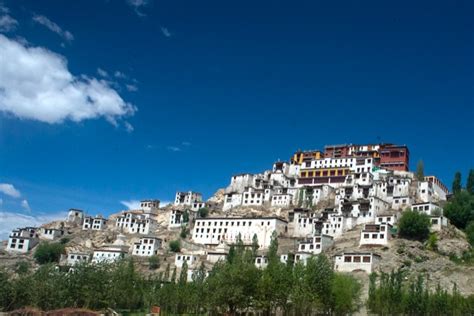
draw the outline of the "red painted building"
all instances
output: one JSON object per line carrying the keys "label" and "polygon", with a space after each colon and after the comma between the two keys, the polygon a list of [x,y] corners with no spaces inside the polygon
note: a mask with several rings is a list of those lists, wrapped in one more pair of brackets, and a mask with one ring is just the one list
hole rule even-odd
{"label": "red painted building", "polygon": [[409,171],[409,148],[405,145],[382,144],[379,150],[380,156],[380,167],[385,169],[403,171]]}

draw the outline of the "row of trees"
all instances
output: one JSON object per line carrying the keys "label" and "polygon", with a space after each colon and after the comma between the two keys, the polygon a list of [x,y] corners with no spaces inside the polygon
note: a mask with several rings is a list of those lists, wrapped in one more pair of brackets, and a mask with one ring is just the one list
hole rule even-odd
{"label": "row of trees", "polygon": [[307,264],[281,263],[277,255],[278,239],[274,238],[267,254],[268,266],[264,269],[258,269],[254,263],[257,249],[253,247],[244,247],[242,241],[230,249],[227,260],[218,262],[207,275],[203,265],[192,273],[192,282],[187,282],[188,268],[185,263],[179,273],[168,265],[164,272],[147,277],[138,272],[132,260],[124,260],[115,264],[85,265],[76,266],[72,272],[62,271],[51,264],[44,264],[34,272],[23,267],[14,278],[0,271],[0,310],[11,310],[26,306],[33,306],[46,310],[68,307],[87,308],[97,310],[108,308],[135,310],[147,309],[154,304],[160,306],[163,313],[178,314],[190,313],[195,314],[221,314],[227,312],[233,314],[244,311],[257,310],[266,315],[278,310],[295,315],[322,313],[337,315],[348,314],[358,309],[361,285],[353,277],[334,272],[330,261],[323,255],[308,259]]}
{"label": "row of trees", "polygon": [[453,195],[444,207],[444,214],[450,221],[454,225],[458,228],[466,232],[467,238],[471,245],[474,246],[474,170],[471,169],[468,176],[465,187],[463,187],[461,173],[456,171],[452,187]]}
{"label": "row of trees", "polygon": [[438,285],[435,290],[430,290],[424,277],[420,275],[414,280],[407,282],[404,281],[406,275],[400,270],[389,274],[383,273],[379,276],[375,274],[370,275],[369,294],[367,305],[368,309],[374,314],[383,315],[429,315],[433,316],[450,315],[472,315],[474,312],[474,295],[467,297],[463,297],[457,289],[455,284],[450,292]]}

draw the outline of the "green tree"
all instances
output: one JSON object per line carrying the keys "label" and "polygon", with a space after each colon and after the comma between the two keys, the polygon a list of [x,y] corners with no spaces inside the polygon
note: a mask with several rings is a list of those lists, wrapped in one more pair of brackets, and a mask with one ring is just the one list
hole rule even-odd
{"label": "green tree", "polygon": [[466,235],[467,237],[467,239],[472,247],[474,247],[474,221],[471,221],[467,226],[465,230]]}
{"label": "green tree", "polygon": [[172,252],[180,252],[181,250],[181,242],[178,240],[174,240],[169,242],[169,247]]}
{"label": "green tree", "polygon": [[456,194],[445,204],[444,209],[444,214],[450,221],[455,226],[460,229],[464,229],[470,221],[474,221],[474,195],[470,194],[466,191],[461,191]]}
{"label": "green tree", "polygon": [[474,195],[474,169],[470,169],[468,176],[467,182],[466,184],[466,188],[467,192],[473,195]]}
{"label": "green tree", "polygon": [[420,181],[424,181],[424,176],[425,178],[424,171],[424,164],[423,160],[419,160],[417,164],[416,175],[417,180]]}
{"label": "green tree", "polygon": [[188,223],[189,221],[189,211],[186,209],[183,214],[183,218],[182,219],[183,223]]}
{"label": "green tree", "polygon": [[400,236],[407,239],[421,240],[425,240],[428,238],[430,231],[430,221],[427,215],[409,210],[405,210],[400,219],[398,229]]}
{"label": "green tree", "polygon": [[257,252],[259,248],[259,246],[257,234],[254,234],[252,240],[252,244],[251,249],[252,247],[252,252],[253,256],[257,256]]}
{"label": "green tree", "polygon": [[188,228],[187,230],[186,226],[182,226],[180,234],[180,236],[183,240],[184,239],[187,237],[188,233]]}
{"label": "green tree", "polygon": [[452,190],[454,194],[461,192],[462,187],[461,178],[461,174],[458,170],[458,172],[456,172],[454,178],[452,186]]}
{"label": "green tree", "polygon": [[157,255],[153,255],[148,258],[149,269],[151,270],[155,270],[159,268],[160,266],[160,261],[158,256]]}
{"label": "green tree", "polygon": [[356,312],[359,308],[361,285],[356,279],[349,275],[341,274],[336,273],[334,276],[332,287],[332,300],[333,304],[332,309],[335,315],[347,315]]}
{"label": "green tree", "polygon": [[207,207],[203,207],[198,210],[198,216],[201,218],[206,218],[209,214],[209,209]]}
{"label": "green tree", "polygon": [[6,311],[8,310],[12,300],[12,287],[10,279],[7,272],[5,270],[1,269],[0,270],[0,311]]}
{"label": "green tree", "polygon": [[34,255],[35,260],[39,264],[43,264],[55,262],[59,262],[60,257],[65,251],[64,245],[60,243],[52,243],[44,242],[39,244],[36,248]]}

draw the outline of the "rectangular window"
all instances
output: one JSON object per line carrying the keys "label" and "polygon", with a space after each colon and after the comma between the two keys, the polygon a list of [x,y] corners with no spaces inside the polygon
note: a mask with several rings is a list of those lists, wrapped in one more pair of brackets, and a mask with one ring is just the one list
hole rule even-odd
{"label": "rectangular window", "polygon": [[364,256],[363,258],[363,262],[366,263],[370,263],[371,261],[371,260],[370,256]]}
{"label": "rectangular window", "polygon": [[352,257],[350,256],[345,256],[344,258],[344,262],[348,262],[348,263],[352,262]]}

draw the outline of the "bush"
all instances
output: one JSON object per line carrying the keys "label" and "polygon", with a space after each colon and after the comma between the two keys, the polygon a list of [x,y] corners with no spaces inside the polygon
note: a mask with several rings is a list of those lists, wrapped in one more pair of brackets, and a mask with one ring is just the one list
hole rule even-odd
{"label": "bush", "polygon": [[18,261],[15,267],[15,272],[20,275],[22,275],[26,274],[30,271],[31,267],[31,264],[27,261]]}
{"label": "bush", "polygon": [[403,213],[400,219],[398,228],[400,236],[407,239],[411,239],[418,240],[422,241],[427,239],[429,235],[430,231],[429,229],[430,225],[430,221],[427,215],[409,210],[408,210]]}
{"label": "bush", "polygon": [[39,244],[36,249],[34,254],[34,258],[38,264],[43,264],[55,262],[59,262],[60,256],[60,255],[64,253],[64,245],[60,243],[51,243],[45,242],[40,244]]}
{"label": "bush", "polygon": [[179,240],[172,240],[174,241],[170,241],[169,246],[170,250],[173,252],[180,252],[181,248],[181,244]]}
{"label": "bush", "polygon": [[200,218],[205,218],[207,217],[209,213],[209,209],[207,207],[203,207],[198,210],[198,214]]}
{"label": "bush", "polygon": [[437,243],[438,241],[437,235],[435,233],[431,233],[429,236],[428,242],[427,245],[427,249],[434,251],[437,251],[438,249]]}
{"label": "bush", "polygon": [[150,256],[148,260],[150,270],[154,270],[160,267],[160,264],[159,257],[155,255],[151,256]]}
{"label": "bush", "polygon": [[474,210],[474,195],[470,194],[466,191],[460,191],[453,196],[446,204],[444,207],[444,214],[450,221],[455,226],[460,229],[465,229],[469,222],[474,221],[474,212],[471,211]]}
{"label": "bush", "polygon": [[188,233],[188,232],[187,228],[183,226],[180,233],[180,237],[183,239],[185,239],[187,237]]}
{"label": "bush", "polygon": [[473,248],[474,246],[474,221],[471,221],[467,226],[465,230],[466,236],[468,241]]}

